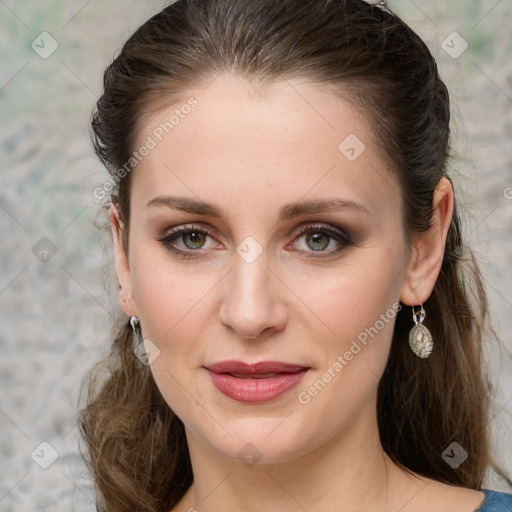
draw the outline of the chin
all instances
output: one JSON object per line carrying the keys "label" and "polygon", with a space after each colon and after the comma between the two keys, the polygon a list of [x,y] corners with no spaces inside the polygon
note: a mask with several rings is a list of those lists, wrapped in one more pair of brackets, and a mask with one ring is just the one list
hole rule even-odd
{"label": "chin", "polygon": [[293,429],[285,426],[287,420],[270,418],[262,423],[261,419],[252,421],[247,419],[237,425],[231,423],[228,428],[230,435],[221,428],[212,438],[212,432],[194,432],[193,436],[198,434],[210,448],[228,459],[237,460],[250,467],[256,464],[277,464],[289,462],[306,454],[322,443],[318,435],[310,433],[311,439],[304,436],[306,428],[302,428],[296,423]]}

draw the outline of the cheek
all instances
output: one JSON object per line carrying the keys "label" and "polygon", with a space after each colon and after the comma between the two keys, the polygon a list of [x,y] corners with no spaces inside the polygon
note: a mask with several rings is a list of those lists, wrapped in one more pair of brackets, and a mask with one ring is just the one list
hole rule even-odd
{"label": "cheek", "polygon": [[[212,310],[211,300],[215,286],[222,274],[211,270],[199,272],[195,264],[176,264],[161,250],[153,248],[147,251],[139,250],[133,254],[132,283],[144,337],[152,341],[158,348],[158,356],[150,366],[156,384],[166,401],[179,417],[189,418],[191,395],[201,401],[200,390],[194,381],[204,361],[204,340],[207,339],[208,323],[217,319]],[[202,415],[202,410],[195,410],[195,415]]]}
{"label": "cheek", "polygon": [[[392,334],[393,322],[399,300],[405,262],[398,250],[393,251],[390,244],[387,251],[379,247],[359,249],[334,268],[328,270],[321,268],[306,272],[294,271],[288,275],[286,281],[291,283],[294,291],[311,313],[309,314],[329,353],[333,350],[342,351],[351,341],[359,336],[364,340],[364,335],[370,328],[374,337],[390,339]],[[372,328],[376,326],[379,332],[377,336]]]}
{"label": "cheek", "polygon": [[[355,419],[361,409],[371,402],[387,363],[397,313],[400,309],[399,301],[400,279],[403,275],[403,268],[391,257],[382,262],[376,254],[365,262],[361,260],[359,265],[348,267],[319,282],[315,293],[311,293],[305,301],[313,305],[315,313],[321,320],[323,336],[317,337],[322,354],[315,372],[297,391],[296,397],[303,414],[325,418],[321,433],[316,432],[317,426],[308,424],[303,426],[303,436],[325,441],[334,433],[342,429]],[[310,280],[303,280],[304,287]]]}
{"label": "cheek", "polygon": [[179,417],[190,419],[192,408],[197,421],[209,422],[207,417],[201,418],[204,411],[200,408],[191,407],[191,396],[202,403],[202,398],[193,379],[203,362],[202,355],[203,341],[205,337],[205,324],[212,318],[211,305],[208,300],[219,277],[218,273],[212,271],[199,273],[193,264],[177,264],[161,249],[149,248],[145,249],[141,246],[132,253],[131,271],[134,295],[145,339],[151,340],[158,348],[158,356],[150,366],[156,384],[168,404]]}
{"label": "cheek", "polygon": [[206,303],[208,295],[212,290],[218,278],[217,273],[205,271],[200,273],[194,264],[178,264],[167,254],[165,249],[158,247],[142,247],[135,249],[131,257],[131,272],[134,294],[145,337],[167,344],[169,340],[180,342],[185,338],[187,345],[194,342],[194,338],[190,336],[197,329],[197,323],[192,320],[200,313]]}

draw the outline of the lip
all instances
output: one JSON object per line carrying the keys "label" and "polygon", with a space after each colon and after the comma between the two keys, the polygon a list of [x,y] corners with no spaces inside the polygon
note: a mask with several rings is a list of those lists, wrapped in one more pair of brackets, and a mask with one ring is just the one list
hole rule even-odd
{"label": "lip", "polygon": [[213,383],[220,392],[229,397],[240,402],[251,403],[261,403],[273,400],[295,387],[310,368],[305,366],[275,361],[263,361],[255,363],[247,363],[239,361],[223,361],[206,366]]}

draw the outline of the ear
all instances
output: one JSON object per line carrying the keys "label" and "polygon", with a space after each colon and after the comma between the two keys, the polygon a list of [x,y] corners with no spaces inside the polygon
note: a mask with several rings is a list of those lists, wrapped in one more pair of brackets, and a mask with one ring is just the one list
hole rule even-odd
{"label": "ear", "polygon": [[454,201],[454,192],[450,181],[446,178],[442,177],[435,188],[433,196],[433,209],[431,225],[428,230],[416,234],[413,240],[413,245],[406,275],[399,300],[406,305],[413,306],[423,304],[430,296],[439,275],[444,257],[447,235],[453,215]]}
{"label": "ear", "polygon": [[112,204],[109,211],[109,218],[113,235],[115,251],[115,266],[118,279],[121,289],[119,297],[119,301],[122,308],[128,316],[138,316],[138,314],[134,298],[133,299],[131,277],[127,255],[122,243],[122,235],[124,227],[120,220],[119,213],[115,205]]}

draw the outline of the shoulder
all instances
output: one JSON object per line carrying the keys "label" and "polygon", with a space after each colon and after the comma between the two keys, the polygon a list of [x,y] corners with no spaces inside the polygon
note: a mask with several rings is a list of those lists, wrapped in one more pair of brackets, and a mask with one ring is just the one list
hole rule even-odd
{"label": "shoulder", "polygon": [[484,493],[485,497],[483,504],[474,512],[512,512],[512,494],[507,492],[495,491],[488,489],[484,488],[480,490]]}
{"label": "shoulder", "polygon": [[[512,495],[502,492],[502,493],[482,488],[477,489],[458,486],[441,482],[415,473],[413,473],[416,478],[415,485],[417,489],[413,497],[415,504],[414,510],[434,512],[452,512],[455,510],[459,512],[512,512],[512,501],[506,509],[506,499],[512,498]],[[502,502],[495,502],[496,498],[502,500]]]}

